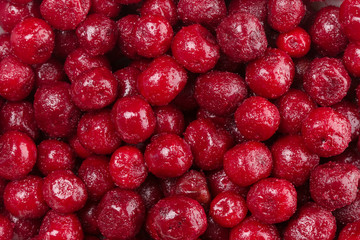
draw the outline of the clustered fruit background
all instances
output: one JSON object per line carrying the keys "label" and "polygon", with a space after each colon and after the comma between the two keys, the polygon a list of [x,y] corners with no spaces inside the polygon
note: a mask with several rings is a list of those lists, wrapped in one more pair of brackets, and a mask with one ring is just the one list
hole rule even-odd
{"label": "clustered fruit background", "polygon": [[235,240],[360,240],[360,140],[359,84],[360,70],[360,0],[330,1],[301,0],[32,0],[0,0],[0,240]]}

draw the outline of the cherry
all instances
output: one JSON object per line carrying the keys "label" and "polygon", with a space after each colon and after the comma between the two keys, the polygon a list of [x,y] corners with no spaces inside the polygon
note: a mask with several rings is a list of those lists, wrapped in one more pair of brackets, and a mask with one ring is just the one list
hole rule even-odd
{"label": "cherry", "polygon": [[107,17],[112,18],[116,18],[119,14],[121,10],[122,6],[115,1],[117,0],[92,0],[91,3],[91,10],[92,12],[104,15]]}
{"label": "cherry", "polygon": [[358,0],[346,0],[341,3],[339,15],[340,17],[340,21],[343,31],[350,40],[356,41],[360,40],[360,35],[359,26],[360,24],[358,19],[359,15],[360,1]]}
{"label": "cherry", "polygon": [[[0,33],[0,61],[4,59],[6,57],[10,56],[12,53],[11,45],[10,40],[10,34],[6,33],[2,33],[1,35]],[[0,6],[1,8],[1,4],[0,2]]]}
{"label": "cherry", "polygon": [[55,35],[55,47],[53,52],[55,56],[61,59],[66,59],[67,56],[74,51],[79,47],[79,42],[76,35],[75,31],[70,30],[68,31],[62,31],[56,30],[54,31]]}
{"label": "cherry", "polygon": [[347,225],[341,230],[338,240],[356,240],[358,237],[360,233],[360,223],[359,221],[357,222],[351,223]]}
{"label": "cherry", "polygon": [[267,0],[255,0],[257,1],[249,0],[231,0],[229,4],[228,9],[229,13],[232,14],[240,12],[245,13],[249,13],[253,15],[259,19],[262,23],[266,22],[268,12],[267,7]]}
{"label": "cherry", "polygon": [[359,209],[360,203],[360,194],[359,191],[356,195],[356,199],[350,204],[344,207],[338,209],[333,212],[334,216],[335,216],[337,221],[344,225],[358,221],[360,221],[360,213]]}
{"label": "cherry", "polygon": [[56,59],[53,58],[48,61],[44,63],[40,64],[34,66],[35,80],[35,85],[36,87],[40,87],[47,84],[54,84],[52,83],[63,81],[65,76],[63,68],[63,64],[56,60]]}
{"label": "cherry", "polygon": [[41,224],[41,220],[39,219],[30,219],[18,218],[14,216],[9,213],[10,214],[7,214],[13,226],[13,238],[16,239],[23,240],[28,239],[32,239],[37,234]]}
{"label": "cherry", "polygon": [[155,176],[149,174],[147,178],[145,180],[137,190],[138,192],[141,196],[144,202],[145,206],[147,210],[154,206],[158,201],[164,197],[164,195],[160,186],[158,179],[154,177]]}
{"label": "cherry", "polygon": [[208,215],[207,221],[208,225],[206,230],[204,234],[201,236],[205,239],[210,240],[228,240],[229,238],[229,232],[230,232],[228,228],[224,228],[222,227],[218,224],[209,216]]}
{"label": "cherry", "polygon": [[353,140],[357,138],[360,134],[360,115],[356,106],[356,105],[350,102],[346,101],[343,101],[339,103],[334,105],[332,108],[336,111],[344,115],[349,121],[351,125],[351,139]]}
{"label": "cherry", "polygon": [[154,108],[154,112],[156,119],[156,121],[155,134],[164,133],[173,133],[179,135],[183,133],[185,126],[185,122],[183,113],[177,108],[175,106],[171,105],[165,105],[167,106],[162,106]]}
{"label": "cherry", "polygon": [[134,43],[135,39],[135,28],[140,18],[139,16],[130,14],[124,17],[117,21],[117,25],[119,30],[119,35],[118,42],[117,44],[123,54],[128,57],[132,59],[139,57],[137,54],[137,50]]}
{"label": "cherry", "polygon": [[113,73],[114,76],[118,82],[118,92],[119,98],[127,96],[132,96],[139,95],[137,88],[137,79],[141,72],[141,71],[134,67],[125,67]]}
{"label": "cherry", "polygon": [[90,201],[88,201],[84,207],[80,210],[79,210],[77,214],[80,221],[81,222],[84,233],[98,235],[100,232],[98,227],[97,218],[97,208],[98,204],[94,202]]}
{"label": "cherry", "polygon": [[0,239],[3,240],[11,240],[13,237],[13,227],[10,220],[6,217],[2,215],[0,215]]}
{"label": "cherry", "polygon": [[276,44],[278,48],[286,52],[290,57],[299,58],[303,57],[304,56],[308,53],[310,49],[311,39],[309,34],[303,29],[299,27],[296,27],[296,28],[288,32],[279,34],[278,38],[277,36]]}
{"label": "cherry", "polygon": [[172,26],[173,26],[177,23],[178,19],[177,11],[175,1],[171,0],[147,0],[145,1],[144,1],[140,10],[141,16],[152,15],[158,15],[163,17],[167,19]]}

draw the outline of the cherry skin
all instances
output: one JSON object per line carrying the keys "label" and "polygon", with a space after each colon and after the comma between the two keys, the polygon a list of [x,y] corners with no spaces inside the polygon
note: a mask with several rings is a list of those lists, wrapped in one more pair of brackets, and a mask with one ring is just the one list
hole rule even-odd
{"label": "cherry skin", "polygon": [[170,56],[164,55],[152,61],[146,70],[139,75],[137,85],[139,93],[152,105],[159,106],[166,105],[170,103],[180,92],[185,86],[187,81],[187,74],[185,69],[181,66]]}
{"label": "cherry skin", "polygon": [[230,232],[228,228],[224,228],[222,227],[218,224],[209,216],[208,215],[207,221],[208,225],[206,230],[204,234],[203,233],[202,238],[209,240],[228,240],[229,238],[229,232]]}
{"label": "cherry skin", "polygon": [[164,197],[164,195],[160,186],[158,179],[154,177],[155,176],[149,174],[147,178],[146,179],[137,190],[137,191],[141,196],[144,202],[145,206],[147,210],[154,206],[158,201]]}
{"label": "cherry skin", "polygon": [[339,103],[334,105],[332,108],[336,111],[344,115],[349,121],[351,125],[351,139],[353,140],[357,139],[360,134],[360,114],[356,105],[350,102],[346,101],[343,101]]}
{"label": "cherry skin", "polygon": [[81,209],[85,205],[87,198],[87,194],[86,187],[82,180],[70,171],[68,170],[56,170],[51,173],[45,177],[42,189],[43,196],[46,203],[54,210],[59,213],[65,214],[74,212]]}
{"label": "cherry skin", "polygon": [[300,58],[304,56],[308,53],[310,49],[311,39],[309,34],[303,29],[299,27],[296,27],[296,28],[288,32],[279,34],[279,35],[276,41],[276,44],[278,48],[286,52],[290,57],[299,58]]}
{"label": "cherry skin", "polygon": [[44,200],[42,192],[43,181],[40,177],[29,175],[25,179],[13,181],[8,184],[5,189],[4,194],[4,204],[6,208],[10,213],[16,217],[23,218],[38,218],[43,216],[48,211],[48,207]]}
{"label": "cherry skin", "polygon": [[119,98],[127,96],[132,96],[139,95],[137,88],[137,79],[141,72],[141,71],[134,67],[125,67],[113,73],[114,76],[118,82],[118,91],[119,89],[118,96]]}
{"label": "cherry skin", "polygon": [[112,154],[111,159],[109,165],[109,171],[112,178],[116,185],[124,189],[134,189],[140,186],[145,180],[147,176],[147,167],[146,167],[143,155],[137,148],[129,146],[124,146],[119,148]]}
{"label": "cherry skin", "polygon": [[156,119],[153,111],[150,105],[146,101],[139,97],[135,96],[132,97],[128,96],[119,99],[114,105],[112,109],[112,119],[115,125],[117,131],[122,140],[128,143],[132,144],[136,144],[144,141],[150,137],[153,133],[155,129],[156,123]]}
{"label": "cherry skin", "polygon": [[10,221],[12,222],[13,230],[13,239],[25,240],[26,239],[32,239],[32,237],[35,237],[39,230],[41,223],[41,219],[34,219],[18,218],[8,213],[9,214],[4,214],[9,217]]}
{"label": "cherry skin", "polygon": [[356,196],[356,199],[350,204],[344,207],[338,209],[333,212],[334,216],[335,216],[337,221],[344,225],[355,222],[360,221],[360,213],[359,209],[360,203],[360,193],[358,192]]}
{"label": "cherry skin", "polygon": [[216,31],[217,40],[222,50],[232,61],[239,62],[247,62],[255,59],[264,55],[267,45],[267,41],[264,29],[259,20],[254,16],[250,14],[246,13],[235,13],[237,14],[230,15],[224,18],[217,28]]}
{"label": "cherry skin", "polygon": [[248,188],[239,187],[236,183],[232,182],[228,175],[227,175],[223,169],[215,171],[213,171],[207,175],[207,180],[211,194],[214,197],[223,192],[233,192],[241,196],[246,197],[247,192]]}
{"label": "cherry skin", "polygon": [[88,201],[86,205],[81,209],[79,210],[77,214],[80,221],[82,225],[83,231],[84,233],[98,235],[100,232],[98,227],[97,218],[97,207],[98,203],[96,202]]}
{"label": "cherry skin", "polygon": [[359,29],[360,23],[358,17],[359,19],[359,15],[360,1],[358,0],[346,0],[341,3],[339,15],[340,17],[340,21],[343,31],[348,38],[353,41],[357,41],[360,40],[360,33]]}
{"label": "cherry skin", "polygon": [[146,231],[156,240],[161,240],[180,239],[187,240],[196,239],[205,232],[207,225],[206,215],[204,210],[198,202],[190,198],[181,196],[175,196],[162,199],[155,206],[149,210],[146,222]]}
{"label": "cherry skin", "polygon": [[185,140],[174,134],[161,134],[153,137],[150,143],[146,147],[144,155],[145,162],[148,167],[150,172],[156,176],[161,178],[178,177],[184,174],[191,166],[193,161],[193,156],[189,144],[186,143]]}
{"label": "cherry skin", "polygon": [[[12,53],[11,45],[10,40],[10,34],[6,33],[2,33],[1,35],[0,33],[0,61],[4,59],[6,57],[10,56]],[[0,2],[0,6],[1,8],[1,4]]]}
{"label": "cherry skin", "polygon": [[53,58],[48,61],[44,63],[40,64],[34,66],[35,80],[35,85],[36,87],[40,87],[47,84],[54,84],[52,83],[63,81],[65,76],[62,63]]}
{"label": "cherry skin", "polygon": [[360,48],[359,44],[355,42],[355,43],[352,42],[348,44],[345,50],[343,57],[343,61],[344,65],[349,73],[353,76],[358,77],[360,76],[360,67],[359,63],[360,59]]}
{"label": "cherry skin", "polygon": [[135,39],[135,28],[140,18],[138,15],[131,15],[131,14],[124,17],[117,21],[117,25],[119,30],[119,36],[117,45],[122,53],[126,56],[132,59],[138,58],[137,50],[134,43]]}
{"label": "cherry skin", "polygon": [[11,240],[13,237],[13,227],[11,221],[6,217],[2,215],[0,215],[0,239],[3,240]]}
{"label": "cherry skin", "polygon": [[14,180],[23,178],[27,176],[32,169],[36,162],[37,155],[37,151],[36,146],[34,142],[30,137],[23,133],[16,131],[8,131],[0,137],[0,177],[4,178],[8,180]]}
{"label": "cherry skin", "polygon": [[255,0],[257,1],[249,0],[231,0],[229,4],[228,9],[229,13],[232,14],[239,12],[246,13],[250,13],[259,19],[262,23],[266,23],[267,14],[268,10],[267,9],[267,0]]}
{"label": "cherry skin", "polygon": [[154,108],[154,112],[156,119],[156,123],[155,134],[164,133],[173,133],[179,135],[183,133],[185,126],[185,122],[183,113],[177,108],[175,106],[171,105],[165,105],[167,106],[162,106]]}
{"label": "cherry skin", "polygon": [[62,31],[56,30],[54,31],[55,35],[55,47],[53,52],[56,57],[60,59],[66,59],[67,56],[78,48],[79,48],[79,42],[76,35],[75,31],[69,30],[71,31]]}
{"label": "cherry skin", "polygon": [[356,240],[359,238],[360,234],[360,222],[359,221],[346,225],[341,231],[338,240]]}
{"label": "cherry skin", "polygon": [[81,142],[80,141],[79,137],[76,134],[69,138],[69,144],[77,156],[84,159],[92,155],[92,153],[89,149],[85,148]]}
{"label": "cherry skin", "polygon": [[178,19],[176,6],[175,1],[171,0],[147,0],[145,1],[144,1],[140,10],[141,16],[152,15],[158,15],[163,17],[168,20],[171,25],[173,26],[177,23]]}
{"label": "cherry skin", "polygon": [[91,3],[91,11],[95,13],[101,14],[109,18],[116,18],[119,14],[121,10],[122,6],[115,1],[117,0],[92,0]]}

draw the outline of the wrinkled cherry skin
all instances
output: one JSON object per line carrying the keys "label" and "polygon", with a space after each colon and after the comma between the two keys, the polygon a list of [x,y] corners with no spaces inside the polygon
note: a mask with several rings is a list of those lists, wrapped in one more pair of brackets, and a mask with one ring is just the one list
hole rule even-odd
{"label": "wrinkled cherry skin", "polygon": [[79,47],[79,42],[76,35],[75,31],[63,31],[55,30],[55,46],[54,51],[53,51],[55,56],[61,59],[66,59],[67,56],[74,51]]}
{"label": "wrinkled cherry skin", "polygon": [[136,24],[134,31],[134,46],[138,54],[143,57],[152,58],[158,57],[166,53],[170,46],[173,36],[173,30],[169,22],[165,18],[161,16],[151,15],[142,16]]}
{"label": "wrinkled cherry skin", "polygon": [[161,16],[168,20],[171,25],[174,26],[177,22],[178,21],[177,10],[176,5],[174,0],[147,0],[145,1],[144,1],[140,10],[141,16],[152,15],[156,15]]}
{"label": "wrinkled cherry skin", "polygon": [[295,89],[291,89],[279,99],[276,104],[278,108],[281,118],[279,127],[279,131],[286,134],[295,134],[301,132],[301,125],[303,121],[308,115],[312,110],[316,108],[316,105],[307,94],[302,91]]}
{"label": "wrinkled cherry skin", "polygon": [[80,113],[79,109],[75,106],[71,99],[70,92],[70,84],[63,82],[59,82],[54,84],[45,86],[38,88],[35,94],[34,99],[34,105],[35,119],[37,124],[40,129],[47,134],[52,137],[65,137],[70,135],[75,132],[78,121],[80,117]]}
{"label": "wrinkled cherry skin", "polygon": [[68,170],[56,170],[51,173],[45,177],[42,190],[44,199],[48,206],[57,212],[65,214],[74,212],[81,209],[85,205],[87,198],[87,194],[86,187],[82,180],[70,171]]}
{"label": "wrinkled cherry skin", "polygon": [[278,38],[277,36],[276,44],[278,48],[286,52],[290,57],[299,58],[303,57],[304,56],[309,52],[311,43],[311,39],[309,34],[303,29],[299,27],[296,27],[296,28],[288,32],[279,34]]}
{"label": "wrinkled cherry skin", "polygon": [[133,238],[139,232],[145,218],[145,207],[140,195],[133,191],[116,188],[107,192],[102,199],[98,206],[97,213],[98,211],[98,224],[101,234],[110,239],[115,239],[124,240]]}
{"label": "wrinkled cherry skin", "polygon": [[210,215],[214,220],[218,224],[223,227],[231,228],[237,225],[246,217],[247,211],[246,203],[244,198],[232,192],[223,192],[216,196],[212,201],[210,207]]}
{"label": "wrinkled cherry skin", "polygon": [[142,184],[137,190],[137,191],[141,196],[144,202],[145,206],[147,210],[154,206],[160,199],[164,198],[164,194],[163,193],[159,182],[157,178],[150,174]]}
{"label": "wrinkled cherry skin", "polygon": [[[0,61],[2,60],[6,57],[10,56],[12,53],[11,45],[10,40],[10,34],[8,33],[3,33],[1,34],[0,35]],[[1,6],[1,2],[0,4]]]}
{"label": "wrinkled cherry skin", "polygon": [[215,170],[221,168],[223,163],[223,157],[226,151],[233,146],[233,140],[231,136],[224,130],[216,127],[212,121],[208,119],[199,119],[190,123],[186,129],[184,133],[184,138],[186,142],[190,145],[192,152],[194,156],[194,161],[197,166],[203,170]]}
{"label": "wrinkled cherry skin", "polygon": [[80,46],[89,54],[93,56],[102,55],[113,49],[116,43],[118,37],[118,33],[116,23],[107,17],[100,14],[91,14],[82,22],[79,25],[76,30],[76,34],[79,40]]}
{"label": "wrinkled cherry skin", "polygon": [[256,96],[246,99],[238,108],[235,113],[235,119],[236,125],[241,134],[248,140],[252,140],[263,141],[269,139],[275,133],[279,126],[280,122],[280,115],[278,110],[275,105],[270,102],[264,98]]}
{"label": "wrinkled cherry skin", "polygon": [[228,176],[223,169],[211,172],[207,175],[207,180],[210,192],[211,192],[212,197],[216,197],[219,194],[223,192],[233,192],[244,197],[246,197],[247,191],[248,189],[239,186],[233,182],[231,180]]}
{"label": "wrinkled cherry skin", "polygon": [[94,68],[80,75],[71,85],[71,94],[73,102],[82,110],[96,110],[101,109],[109,105],[114,102],[118,94],[118,82],[113,75],[111,71],[104,67],[97,67],[99,68]]}
{"label": "wrinkled cherry skin", "polygon": [[358,192],[356,196],[356,199],[350,204],[344,207],[338,209],[333,212],[334,216],[335,216],[337,221],[340,223],[345,225],[351,223],[358,221],[360,221],[360,193]]}
{"label": "wrinkled cherry skin", "polygon": [[351,139],[354,140],[360,135],[360,114],[356,105],[350,102],[347,101],[343,101],[334,105],[332,108],[339,113],[343,114],[349,121],[351,125]]}
{"label": "wrinkled cherry skin", "polygon": [[122,6],[115,1],[117,0],[92,0],[91,3],[91,11],[95,13],[101,14],[109,18],[116,18],[119,14],[121,10]]}
{"label": "wrinkled cherry skin", "polygon": [[269,176],[271,172],[272,168],[273,162],[270,150],[261,142],[250,141],[238,145],[226,152],[224,156],[224,171],[232,181],[236,184],[241,187],[249,186],[258,181]]}
{"label": "wrinkled cherry skin", "polygon": [[49,140],[45,140],[41,142],[38,146],[38,153],[37,166],[40,171],[46,176],[53,171],[58,170],[73,170],[75,165],[75,156],[72,149],[67,143],[53,139]]}
{"label": "wrinkled cherry skin", "polygon": [[28,175],[25,179],[10,182],[6,187],[4,193],[4,204],[6,208],[10,213],[16,217],[21,218],[38,218],[43,216],[48,211],[48,207],[43,198],[42,189],[43,183],[43,179],[37,176]]}
{"label": "wrinkled cherry skin", "polygon": [[229,5],[228,8],[229,13],[232,14],[239,12],[245,13],[249,13],[253,15],[258,18],[260,22],[265,23],[266,21],[268,9],[267,11],[267,4],[268,0],[231,0]]}
{"label": "wrinkled cherry skin", "polygon": [[1,215],[0,216],[0,240],[9,240],[13,239],[13,227],[11,222],[8,217]]}
{"label": "wrinkled cherry skin", "polygon": [[225,115],[233,113],[240,104],[247,96],[247,88],[244,79],[235,73],[215,71],[212,71],[197,78],[195,88],[195,98],[200,107],[218,116]]}
{"label": "wrinkled cherry skin", "polygon": [[152,208],[149,210],[146,222],[146,231],[156,240],[192,240],[197,238],[204,233],[207,227],[207,221],[205,211],[198,202],[190,198],[181,196],[176,196],[174,197],[168,197],[161,200]]}
{"label": "wrinkled cherry skin", "polygon": [[273,225],[263,223],[255,218],[255,217],[252,216],[247,218],[238,225],[231,230],[229,240],[250,240],[259,239],[276,240],[280,240],[280,235],[276,227]]}
{"label": "wrinkled cherry skin", "polygon": [[17,24],[13,30],[12,29],[10,40],[13,52],[13,53],[25,63],[30,64],[37,64],[46,62],[51,56],[52,52],[54,48],[55,36],[53,31],[50,26],[44,20],[37,18],[30,17]]}
{"label": "wrinkled cherry skin", "polygon": [[237,14],[230,15],[224,18],[217,28],[216,31],[217,40],[222,50],[232,61],[237,62],[247,62],[255,59],[264,55],[268,43],[266,37],[264,29],[262,25],[258,19],[254,16],[250,14],[246,13],[235,13]]}
{"label": "wrinkled cherry skin", "polygon": [[119,148],[112,154],[109,166],[110,175],[117,186],[124,189],[134,189],[140,186],[145,180],[147,176],[147,167],[146,167],[143,155],[140,150],[134,147],[130,146],[124,146]]}
{"label": "wrinkled cherry skin", "polygon": [[99,112],[88,113],[83,115],[79,122],[77,130],[77,134],[79,138],[81,143],[87,148],[93,152],[97,154],[111,154],[119,147],[121,143],[121,139],[118,134],[115,126],[112,120],[111,114],[109,110],[103,110]]}
{"label": "wrinkled cherry skin", "polygon": [[112,109],[112,119],[115,125],[116,129],[122,140],[126,142],[126,143],[135,144],[142,142],[149,138],[153,133],[155,129],[156,123],[156,119],[154,115],[153,111],[151,107],[146,101],[139,97],[134,96],[132,97],[124,97],[119,99],[114,105]]}
{"label": "wrinkled cherry skin", "polygon": [[360,46],[359,44],[355,42],[352,42],[348,44],[345,50],[343,57],[343,61],[344,65],[349,73],[353,76],[356,77],[360,77]]}
{"label": "wrinkled cherry skin", "polygon": [[119,30],[119,36],[117,45],[123,54],[131,59],[134,59],[139,57],[137,54],[137,50],[134,43],[135,39],[135,28],[140,18],[138,15],[131,15],[131,14],[124,17],[117,21],[117,25]]}
{"label": "wrinkled cherry skin", "polygon": [[174,186],[174,190],[173,194],[176,195],[180,195],[192,198],[193,199],[198,201],[204,208],[208,207],[211,200],[211,196],[208,188],[207,181],[205,175],[201,172],[199,172],[194,170],[190,170],[177,179],[175,184]]}
{"label": "wrinkled cherry skin", "polygon": [[8,131],[0,137],[0,177],[9,180],[14,180],[24,178],[32,169],[36,162],[37,155],[37,151],[36,146],[34,142],[30,137],[23,133],[16,131]]}
{"label": "wrinkled cherry skin", "polygon": [[295,213],[297,204],[297,193],[293,185],[288,181],[284,179],[272,178],[267,178],[261,180],[253,185],[248,192],[246,201],[248,208],[252,215],[261,221],[265,223],[271,224],[283,222],[287,220]]}
{"label": "wrinkled cherry skin", "polygon": [[150,143],[146,147],[144,155],[145,162],[148,167],[150,172],[156,176],[161,178],[178,177],[184,174],[191,166],[193,161],[193,156],[189,144],[186,143],[185,140],[174,134],[161,134],[153,137]]}
{"label": "wrinkled cherry skin", "polygon": [[343,115],[337,112],[330,108],[326,107],[321,107],[311,111],[307,118],[303,121],[302,126],[301,133],[305,144],[308,149],[321,157],[329,157],[337,155],[341,153],[346,149],[348,145],[351,140],[351,125],[348,119]]}
{"label": "wrinkled cherry skin", "polygon": [[295,74],[295,67],[290,56],[283,51],[278,49],[268,49],[264,56],[248,64],[246,68],[246,75],[245,79],[248,85],[253,92],[257,95],[266,98],[272,99],[277,98],[281,96],[287,92],[291,85]]}
{"label": "wrinkled cherry skin", "polygon": [[324,8],[323,8],[317,13],[313,22],[309,30],[309,32],[313,44],[320,54],[327,56],[335,56],[344,51],[348,42],[346,37],[340,24],[339,13],[339,7],[329,6]]}
{"label": "wrinkled cherry skin", "polygon": [[93,68],[101,67],[105,67],[110,68],[110,65],[108,61],[105,57],[101,56],[92,56],[86,53],[83,49],[79,48],[68,55],[67,57],[64,65],[64,69],[71,82],[73,82],[83,73]]}
{"label": "wrinkled cherry skin", "polygon": [[168,105],[164,106],[156,107],[154,108],[154,112],[156,119],[156,123],[155,134],[164,133],[171,133],[175,134],[180,135],[183,133],[185,126],[184,114],[179,109],[172,105]]}
{"label": "wrinkled cherry skin", "polygon": [[63,64],[56,60],[56,59],[53,58],[48,61],[44,63],[40,64],[34,66],[35,80],[35,87],[40,87],[47,84],[52,84],[56,82],[59,82],[64,80],[65,74],[63,68]]}
{"label": "wrinkled cherry skin", "polygon": [[141,71],[134,67],[129,66],[121,69],[113,73],[114,76],[118,82],[118,92],[119,98],[127,96],[132,96],[139,95],[137,88],[137,79],[141,72]]}
{"label": "wrinkled cherry skin", "polygon": [[90,10],[91,0],[73,0],[67,1],[47,0],[43,0],[40,6],[41,15],[50,25],[56,29],[63,30],[74,30],[78,25],[80,23],[85,20],[86,16]]}
{"label": "wrinkled cherry skin", "polygon": [[102,156],[97,156],[93,155],[85,159],[82,163],[78,171],[79,178],[83,181],[86,187],[89,199],[97,201],[100,200],[103,195],[108,191],[114,187],[114,184],[111,177],[109,170],[109,161],[106,157]]}
{"label": "wrinkled cherry skin", "polygon": [[194,25],[183,27],[175,36],[172,42],[171,48],[174,58],[183,66],[188,70],[195,73],[204,73],[208,71],[214,67],[220,57],[220,47],[217,45],[215,37],[205,28],[198,24],[194,24]]}
{"label": "wrinkled cherry skin", "polygon": [[358,222],[351,223],[347,225],[341,230],[338,240],[358,240],[360,235],[360,221],[356,221]]}
{"label": "wrinkled cherry skin", "polygon": [[38,128],[36,124],[34,115],[34,111],[33,107],[31,103],[26,101],[19,102],[6,102],[2,107],[0,111],[0,133],[2,134],[8,131],[13,130],[20,131],[25,133],[34,139],[37,139],[39,132]]}
{"label": "wrinkled cherry skin", "polygon": [[340,17],[340,21],[343,31],[350,40],[355,41],[359,41],[360,39],[360,30],[359,32],[360,27],[359,14],[360,5],[360,1],[358,0],[346,0],[341,3],[339,15]]}
{"label": "wrinkled cherry skin", "polygon": [[83,239],[83,233],[81,223],[78,218],[75,214],[61,214],[52,210],[47,213],[42,222],[40,229],[38,238],[34,239],[59,239],[76,240]]}
{"label": "wrinkled cherry skin", "polygon": [[318,205],[310,202],[304,206],[300,208],[296,215],[290,220],[285,229],[283,235],[283,240],[302,240],[313,239],[330,240],[334,239],[336,231],[336,222],[335,218],[330,211],[324,209]]}
{"label": "wrinkled cherry skin", "polygon": [[187,73],[185,69],[180,65],[170,56],[164,55],[152,61],[146,70],[139,75],[137,85],[139,93],[152,105],[159,106],[166,105],[172,101],[181,91],[185,87],[187,80]]}
{"label": "wrinkled cherry skin", "polygon": [[10,56],[3,59],[0,63],[0,96],[10,101],[18,101],[22,100],[28,96],[32,90],[34,85],[35,78],[34,77],[34,73],[32,69],[29,65],[23,63],[19,60],[12,56]]}
{"label": "wrinkled cherry skin", "polygon": [[360,176],[360,171],[354,166],[350,164],[344,163],[339,163],[330,162],[318,166],[311,172],[310,179],[310,191],[312,199],[319,205],[331,211],[336,209],[341,208],[352,203],[356,198],[358,183]]}
{"label": "wrinkled cherry skin", "polygon": [[268,24],[275,30],[281,32],[287,32],[294,29],[298,25],[305,14],[305,6],[301,0],[269,0],[268,5]]}
{"label": "wrinkled cherry skin", "polygon": [[98,235],[100,232],[98,228],[97,217],[97,207],[98,203],[90,201],[88,201],[86,205],[81,209],[77,212],[77,214],[82,225],[82,226],[84,233]]}
{"label": "wrinkled cherry skin", "polygon": [[304,89],[315,102],[322,106],[330,106],[341,101],[346,95],[350,87],[351,79],[348,74],[340,60],[333,58],[326,58],[320,58],[314,59],[311,63],[309,68],[304,77],[303,81]]}
{"label": "wrinkled cherry skin", "polygon": [[32,239],[37,234],[41,224],[41,219],[30,219],[18,218],[8,213],[7,215],[12,223],[13,229],[13,239],[23,240]]}
{"label": "wrinkled cherry skin", "polygon": [[274,177],[286,179],[292,183],[296,186],[301,186],[309,179],[311,170],[315,168],[319,163],[320,159],[318,155],[312,153],[307,149],[301,136],[296,135],[292,136],[290,135],[277,139],[271,148],[271,152],[274,160],[273,173],[272,171]]}

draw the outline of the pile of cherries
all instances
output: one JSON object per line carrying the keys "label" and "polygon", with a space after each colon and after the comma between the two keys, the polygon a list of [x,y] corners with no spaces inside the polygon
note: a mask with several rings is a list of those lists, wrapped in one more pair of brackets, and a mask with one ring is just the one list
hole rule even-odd
{"label": "pile of cherries", "polygon": [[0,27],[5,31],[0,36],[0,240],[281,240],[360,240],[360,113],[359,109],[360,87],[360,0],[344,0],[340,7],[328,6],[318,11],[313,9],[316,0],[38,0],[0,0]]}

